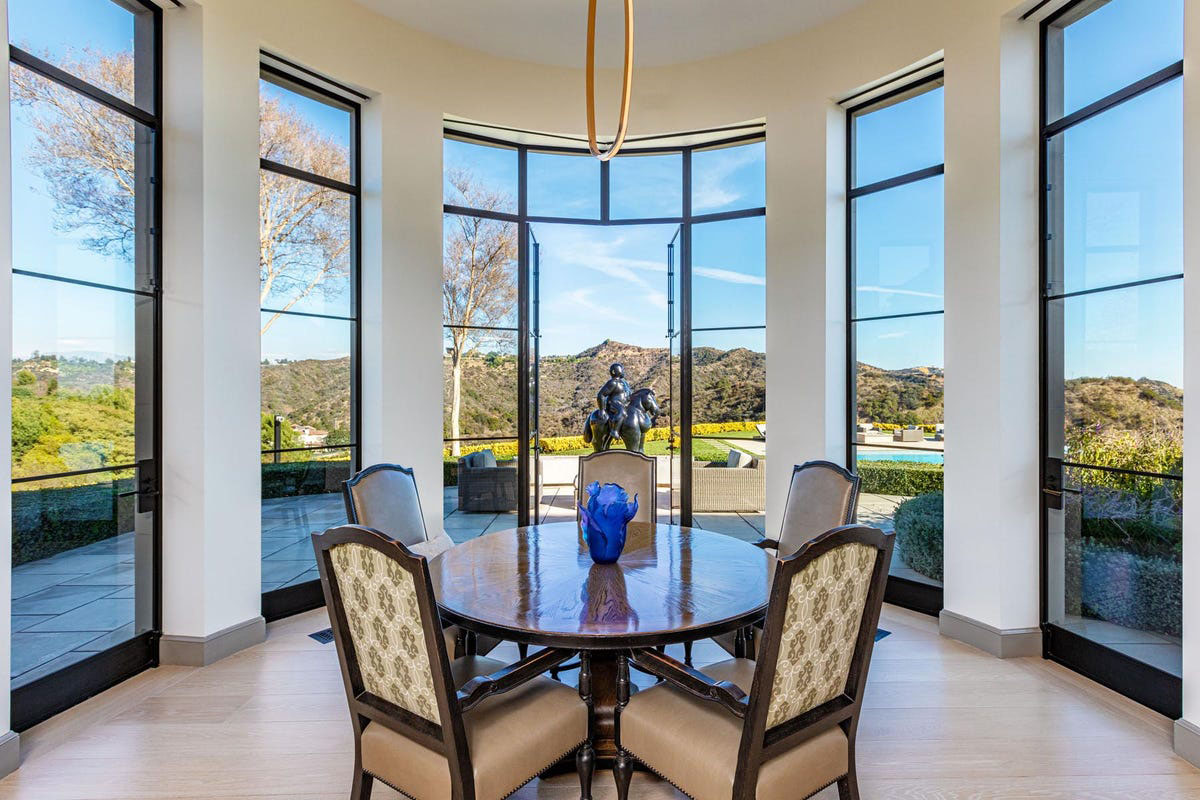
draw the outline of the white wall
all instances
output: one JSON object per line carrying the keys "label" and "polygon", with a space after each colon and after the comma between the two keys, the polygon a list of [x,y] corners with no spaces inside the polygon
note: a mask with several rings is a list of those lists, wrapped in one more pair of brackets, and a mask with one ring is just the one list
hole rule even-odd
{"label": "white wall", "polygon": [[[1028,62],[1037,27],[1003,18],[1016,0],[877,0],[816,30],[733,56],[636,72],[632,121],[634,132],[678,131],[767,117],[768,396],[772,455],[768,469],[768,528],[779,519],[791,464],[814,458],[844,459],[846,447],[844,357],[844,114],[832,100],[944,50],[947,63],[947,419],[954,434],[947,456],[947,607],[999,628],[1037,625],[1036,346],[1036,203],[1025,179],[1035,174],[1033,118],[1036,90]],[[200,147],[202,167],[177,149],[171,163],[190,177],[179,191],[206,195],[168,202],[169,215],[201,202],[203,231],[186,234],[204,249],[176,246],[165,264],[168,287],[179,272],[199,270],[205,282],[176,297],[166,314],[194,313],[167,347],[205,342],[205,372],[181,377],[167,407],[169,430],[216,432],[210,421],[223,407],[246,432],[257,409],[257,295],[252,283],[257,172],[249,149],[257,134],[254,65],[260,45],[373,95],[364,112],[363,454],[366,461],[393,460],[415,467],[430,529],[440,528],[440,437],[434,424],[442,415],[440,336],[441,127],[444,114],[547,131],[583,131],[582,73],[467,52],[373,14],[345,0],[205,0],[200,76],[203,103],[203,119],[176,124],[171,114],[196,117],[195,107],[168,107],[168,148]],[[237,599],[213,598],[214,607],[167,614],[209,632],[249,611],[258,579],[229,560],[257,561],[257,435],[240,440],[226,429],[198,472],[166,498],[177,531],[168,531],[167,586],[202,563],[237,586]],[[971,438],[971,423],[980,417],[1013,421],[1010,429],[1029,432],[1023,442],[990,430]],[[182,608],[195,589],[187,582],[167,598]],[[199,11],[194,7],[167,15],[169,29]],[[984,491],[990,493],[988,524],[979,523]],[[198,295],[221,310],[187,308]],[[615,91],[616,75],[607,73],[601,84]],[[230,546],[218,564],[207,559]],[[228,381],[211,371],[228,367]]]}
{"label": "white wall", "polygon": [[[1184,290],[1185,357],[1184,384],[1185,397],[1200,398],[1200,313],[1190,313],[1200,309],[1200,1],[1188,0],[1185,11],[1184,110]],[[1184,474],[1193,476],[1192,480],[1184,482],[1184,537],[1183,560],[1184,595],[1183,636],[1183,717],[1194,725],[1200,726],[1200,604],[1194,599],[1200,596],[1200,514],[1200,481],[1194,478],[1200,474],[1200,424],[1193,423],[1188,411],[1196,405],[1185,405]]]}

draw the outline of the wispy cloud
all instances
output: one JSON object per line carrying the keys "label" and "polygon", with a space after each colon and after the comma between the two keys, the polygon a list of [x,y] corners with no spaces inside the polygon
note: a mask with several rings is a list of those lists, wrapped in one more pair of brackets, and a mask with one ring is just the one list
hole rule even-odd
{"label": "wispy cloud", "polygon": [[734,185],[730,178],[737,171],[758,161],[762,156],[755,147],[738,147],[722,150],[719,158],[709,159],[703,169],[693,170],[693,211],[701,212],[726,207],[741,199],[744,195],[744,191]]}
{"label": "wispy cloud", "polygon": [[708,278],[733,284],[765,286],[765,277],[748,274],[726,269],[698,266],[693,266],[693,274]]}
{"label": "wispy cloud", "polygon": [[857,286],[857,292],[920,297],[942,299],[943,295],[938,293],[924,292],[915,290],[899,289],[877,286]]}
{"label": "wispy cloud", "polygon": [[903,331],[896,331],[882,334],[875,338],[882,340],[906,338],[908,333]]}

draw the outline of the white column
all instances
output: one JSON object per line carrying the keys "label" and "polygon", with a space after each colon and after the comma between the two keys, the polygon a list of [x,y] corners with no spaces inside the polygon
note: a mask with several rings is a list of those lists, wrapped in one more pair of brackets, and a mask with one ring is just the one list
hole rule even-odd
{"label": "white column", "polygon": [[817,458],[845,463],[847,436],[845,400],[845,114],[827,99],[801,104],[791,103],[768,114],[767,164],[767,384],[768,452],[782,455],[767,458],[767,536],[777,536],[793,465]]}
{"label": "white column", "polygon": [[364,106],[363,123],[363,385],[363,463],[391,462],[413,467],[428,532],[432,537],[442,530],[442,457],[443,382],[442,373],[442,116],[433,109],[417,110],[401,96],[380,95]]}
{"label": "white column", "polygon": [[261,640],[265,630],[260,611],[260,528],[258,238],[258,55],[256,41],[222,12],[221,4],[214,2],[164,13],[164,285],[163,376],[163,592],[164,634],[161,649],[163,663],[203,664]]}
{"label": "white column", "polygon": [[[0,118],[0,230],[0,254],[5,266],[0,272],[0,320],[0,352],[12,354],[12,213],[11,160],[8,156],[11,146],[9,103],[9,64],[6,47],[3,80],[4,108]],[[11,660],[11,561],[12,539],[11,488],[11,435],[0,437],[0,527],[0,665],[8,665]],[[6,667],[0,671],[0,731],[4,731],[0,736],[0,777],[12,771],[19,765],[19,738],[10,728],[10,671]],[[0,381],[0,430],[11,432],[11,380]],[[0,0],[0,32],[3,42],[8,43],[7,0]]]}
{"label": "white column", "polygon": [[941,631],[1000,656],[1040,654],[1039,610],[1038,361],[1038,69],[1038,26],[964,10],[946,47],[946,148],[945,413],[947,436],[945,463],[945,589]]}
{"label": "white column", "polygon": [[[1200,0],[1188,0],[1185,7],[1184,108],[1184,309],[1184,383],[1185,397],[1200,398],[1200,71]],[[1200,601],[1200,513],[1200,443],[1200,423],[1185,403],[1184,474],[1193,476],[1184,482],[1183,579],[1183,717],[1175,725],[1175,748],[1178,753],[1200,767]]]}

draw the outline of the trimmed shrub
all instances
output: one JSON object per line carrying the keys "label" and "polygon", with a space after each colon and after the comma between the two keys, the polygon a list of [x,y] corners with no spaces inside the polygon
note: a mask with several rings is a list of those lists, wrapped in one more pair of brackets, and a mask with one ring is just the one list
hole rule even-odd
{"label": "trimmed shrub", "polygon": [[285,462],[277,464],[265,462],[262,466],[262,499],[269,499],[302,495],[309,495],[341,492],[341,483],[351,476],[351,465],[348,460],[338,461],[326,461]]}
{"label": "trimmed shrub", "polygon": [[908,497],[943,491],[944,485],[944,470],[942,464],[919,462],[859,460],[856,466],[857,473],[862,479],[861,492],[873,494],[897,495]]}
{"label": "trimmed shrub", "polygon": [[12,562],[14,566],[49,557],[65,551],[107,539],[134,529],[135,496],[117,497],[136,488],[132,477],[81,486],[17,490],[12,493],[13,538],[12,545]]}
{"label": "trimmed shrub", "polygon": [[[1068,580],[1068,595],[1066,599],[1068,611],[1078,608],[1082,616],[1109,622],[1138,630],[1181,636],[1182,602],[1182,577],[1181,564],[1178,558],[1140,555],[1085,537],[1068,539],[1066,559],[1068,579],[1077,568],[1078,581]],[[1072,587],[1078,597],[1072,597]]]}
{"label": "trimmed shrub", "polygon": [[943,578],[943,552],[944,534],[943,495],[940,491],[914,497],[901,503],[894,514],[896,544],[908,566],[920,574],[940,582]]}

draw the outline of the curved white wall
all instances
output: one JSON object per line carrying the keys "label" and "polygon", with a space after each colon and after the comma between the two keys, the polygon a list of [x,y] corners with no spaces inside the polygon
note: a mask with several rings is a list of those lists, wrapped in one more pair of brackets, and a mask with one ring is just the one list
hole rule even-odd
{"label": "curved white wall", "polygon": [[[407,421],[441,418],[440,252],[441,248],[441,127],[444,114],[545,131],[583,131],[582,72],[490,57],[451,46],[341,0],[197,0],[185,10],[167,12],[167,213],[166,314],[166,632],[203,636],[258,614],[258,315],[256,302],[257,52],[260,46],[365,90],[374,98],[364,107],[364,458],[415,465],[431,529],[439,527],[440,435],[437,424],[410,427]],[[752,51],[690,64],[636,71],[632,120],[634,133],[682,131],[762,117],[767,119],[768,412],[772,422],[768,525],[779,519],[790,463],[818,457],[844,459],[844,115],[832,100],[942,51],[946,70],[946,422],[951,434],[946,460],[946,608],[1000,631],[1028,631],[1039,624],[1037,440],[1037,25],[1016,20],[1033,0],[877,0],[814,30]],[[195,359],[174,359],[172,350],[200,353],[224,378],[195,373]],[[616,75],[606,73],[600,111],[615,108]],[[1188,91],[1189,140],[1196,140],[1197,92]],[[1196,51],[1195,0],[1190,0],[1189,53]],[[194,463],[196,436],[205,442],[203,463]]]}

